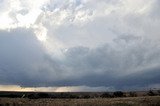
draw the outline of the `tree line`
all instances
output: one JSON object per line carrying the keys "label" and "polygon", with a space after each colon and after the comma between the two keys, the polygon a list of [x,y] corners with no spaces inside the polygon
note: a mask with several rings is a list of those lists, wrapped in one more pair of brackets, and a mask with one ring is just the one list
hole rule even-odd
{"label": "tree line", "polygon": [[[66,93],[68,92],[60,93],[48,93],[42,92],[36,93],[38,92],[28,93],[18,93],[20,94],[16,93],[0,93],[0,97],[18,98],[27,98],[32,99],[47,98],[60,98],[64,99],[62,98],[66,99],[64,98],[68,99],[66,98],[75,99],[82,99],[97,98],[109,98],[124,97],[135,97],[139,96],[137,92],[128,92],[117,91],[113,92],[107,92],[93,93],[95,94],[89,93],[70,93],[72,92],[68,93],[70,92]],[[160,90],[156,91],[150,90],[146,92],[145,95],[142,96],[160,96]]]}

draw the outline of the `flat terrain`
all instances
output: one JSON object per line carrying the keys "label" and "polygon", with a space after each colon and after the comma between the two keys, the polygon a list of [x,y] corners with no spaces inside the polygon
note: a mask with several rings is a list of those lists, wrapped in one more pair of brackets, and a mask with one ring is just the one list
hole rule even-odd
{"label": "flat terrain", "polygon": [[112,98],[98,98],[80,99],[51,99],[47,98],[41,99],[37,99],[19,98],[0,98],[0,106],[160,106],[160,96],[146,96],[142,97],[130,97]]}

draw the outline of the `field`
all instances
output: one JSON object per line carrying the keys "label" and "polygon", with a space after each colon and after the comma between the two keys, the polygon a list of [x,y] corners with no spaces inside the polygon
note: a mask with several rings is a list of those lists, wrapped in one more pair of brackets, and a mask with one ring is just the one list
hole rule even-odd
{"label": "field", "polygon": [[133,97],[115,98],[100,98],[82,99],[48,99],[50,98],[44,99],[37,99],[19,98],[0,98],[0,106],[160,106],[160,96],[148,96],[144,97]]}
{"label": "field", "polygon": [[155,91],[153,91],[149,91],[128,92],[123,92],[119,91],[113,92],[64,92],[59,93],[51,92],[0,92],[0,106],[160,106],[160,94],[159,90]]}

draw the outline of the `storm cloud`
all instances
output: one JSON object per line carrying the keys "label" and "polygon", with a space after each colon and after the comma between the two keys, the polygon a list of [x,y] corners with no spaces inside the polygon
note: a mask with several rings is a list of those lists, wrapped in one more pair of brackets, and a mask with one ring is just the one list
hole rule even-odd
{"label": "storm cloud", "polygon": [[[17,0],[14,2],[9,0],[3,1],[0,3],[4,4],[0,7],[0,21],[4,22],[0,27],[0,84],[17,85],[26,87],[75,86],[81,86],[96,87],[110,87],[114,89],[135,89],[149,87],[152,85],[159,85],[160,81],[160,41],[159,33],[160,22],[158,8],[159,0],[151,0],[146,2],[145,0],[137,0],[133,1],[127,0],[99,0],[101,1],[93,0],[66,0],[62,1],[54,0],[41,0],[37,0],[33,3],[29,1],[24,2]],[[15,8],[14,5],[18,5]]]}

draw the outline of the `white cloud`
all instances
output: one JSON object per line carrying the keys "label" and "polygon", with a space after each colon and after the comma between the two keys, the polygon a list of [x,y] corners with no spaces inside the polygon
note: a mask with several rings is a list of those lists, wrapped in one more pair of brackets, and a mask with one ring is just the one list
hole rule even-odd
{"label": "white cloud", "polygon": [[21,27],[28,27],[35,22],[38,16],[42,11],[41,8],[42,8],[44,4],[46,4],[48,0],[33,0],[35,1],[29,0],[23,0],[25,1],[17,0],[7,0],[0,2],[2,3],[1,6],[2,4],[1,11],[1,15],[0,17],[1,21],[5,23],[0,25],[0,29],[12,28]]}

